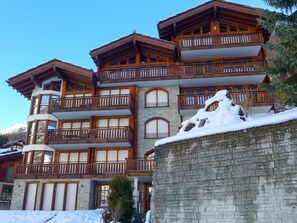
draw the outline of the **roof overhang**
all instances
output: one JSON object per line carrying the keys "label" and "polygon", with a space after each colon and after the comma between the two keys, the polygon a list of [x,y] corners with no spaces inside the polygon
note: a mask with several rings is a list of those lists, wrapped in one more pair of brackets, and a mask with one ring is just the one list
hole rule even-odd
{"label": "roof overhang", "polygon": [[256,18],[259,18],[261,15],[257,8],[230,2],[219,0],[212,0],[193,8],[161,21],[158,24],[158,29],[160,38],[163,39],[170,40],[171,36],[174,36],[180,31],[184,28],[191,25],[198,21],[201,21],[209,19],[218,19],[222,17],[227,17],[232,18],[232,21],[236,21],[252,25],[258,25]]}
{"label": "roof overhang", "polygon": [[24,72],[12,77],[7,80],[8,85],[12,87],[19,92],[26,98],[30,99],[33,90],[36,86],[41,87],[43,81],[47,80],[53,77],[58,77],[62,80],[68,79],[72,80],[76,80],[87,84],[91,83],[94,77],[92,70],[88,69],[68,63],[62,61],[60,60],[54,59],[42,64],[37,66]]}
{"label": "roof overhang", "polygon": [[175,49],[175,43],[151,37],[136,33],[134,33],[127,36],[121,38],[112,42],[90,51],[90,55],[95,63],[100,66],[113,57],[117,56],[115,55],[125,54],[128,52],[137,52],[143,49],[149,49],[153,50],[157,53],[158,51],[169,55],[174,55]]}

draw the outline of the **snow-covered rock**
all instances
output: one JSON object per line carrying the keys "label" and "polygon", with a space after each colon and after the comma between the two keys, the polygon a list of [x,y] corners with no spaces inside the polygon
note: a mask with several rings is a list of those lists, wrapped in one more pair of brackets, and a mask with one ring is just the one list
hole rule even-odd
{"label": "snow-covered rock", "polygon": [[205,107],[199,110],[198,110],[197,114],[188,120],[184,121],[180,130],[178,134],[183,134],[189,132],[194,131],[199,128],[203,128],[213,126],[221,125],[238,122],[242,122],[247,120],[248,116],[245,111],[243,107],[235,104],[233,100],[230,96],[230,93],[226,90],[222,90],[214,94],[216,95],[209,99],[205,103]]}

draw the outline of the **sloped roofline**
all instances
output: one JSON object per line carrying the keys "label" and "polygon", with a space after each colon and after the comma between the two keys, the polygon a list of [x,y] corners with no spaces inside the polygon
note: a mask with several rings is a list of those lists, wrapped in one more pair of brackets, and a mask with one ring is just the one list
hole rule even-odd
{"label": "sloped roofline", "polygon": [[[36,85],[33,79],[38,77],[37,76],[37,75],[52,69],[54,71],[48,74],[48,78],[51,78],[53,76],[58,76],[57,71],[55,75],[55,72],[54,72],[56,68],[64,70],[69,72],[72,73],[78,74],[80,78],[76,78],[80,81],[87,82],[91,82],[93,77],[94,72],[90,69],[85,68],[69,63],[57,59],[53,59],[49,61],[39,65],[26,71],[14,76],[9,78],[6,82],[8,83],[8,85],[12,87],[23,95],[27,98],[29,99],[30,97],[29,92],[31,93],[35,86]],[[63,75],[67,77],[69,75],[70,78],[71,74],[64,73]]]}
{"label": "sloped roofline", "polygon": [[[236,10],[234,11],[241,9],[245,14],[249,14],[253,16],[260,16],[260,14],[257,10],[257,8],[241,4],[230,2],[229,2],[222,0],[212,0],[207,2],[190,9],[165,19],[158,22],[157,27],[158,25],[159,36],[160,34],[160,29],[163,29],[167,27],[183,20],[187,19],[187,18],[202,12],[216,6],[217,7],[225,8],[231,10]],[[161,35],[160,38],[162,38]]]}
{"label": "sloped roofline", "polygon": [[116,40],[102,46],[94,49],[90,51],[90,54],[92,58],[93,58],[98,55],[104,54],[104,53],[119,47],[123,45],[124,44],[135,41],[143,42],[151,45],[155,45],[160,47],[165,48],[172,50],[176,49],[175,48],[175,43],[169,41],[156,38],[137,33],[133,33]]}

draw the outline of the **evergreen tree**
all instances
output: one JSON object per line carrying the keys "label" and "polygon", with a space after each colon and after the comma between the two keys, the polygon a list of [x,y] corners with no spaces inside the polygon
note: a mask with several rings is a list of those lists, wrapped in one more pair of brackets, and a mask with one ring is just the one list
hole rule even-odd
{"label": "evergreen tree", "polygon": [[113,222],[117,222],[119,220],[122,222],[128,222],[132,216],[134,212],[133,203],[133,188],[131,183],[128,179],[127,177],[121,176],[113,179],[110,184],[110,192],[108,196],[108,206],[111,213],[112,219],[113,217]]}
{"label": "evergreen tree", "polygon": [[8,137],[4,135],[0,135],[0,147],[1,149],[3,145],[9,142],[9,141]]}
{"label": "evergreen tree", "polygon": [[264,47],[273,54],[268,59],[269,68],[261,68],[262,71],[271,76],[271,83],[261,85],[264,89],[277,97],[283,105],[297,106],[297,13],[296,8],[297,4],[297,0],[264,0],[267,5],[274,7],[278,11],[261,10],[264,18],[259,20],[261,26],[272,34],[273,41],[266,43]]}

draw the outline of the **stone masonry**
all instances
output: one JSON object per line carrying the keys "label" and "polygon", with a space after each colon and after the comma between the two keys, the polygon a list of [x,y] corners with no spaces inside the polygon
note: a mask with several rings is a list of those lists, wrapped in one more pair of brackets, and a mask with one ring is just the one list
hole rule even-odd
{"label": "stone masonry", "polygon": [[183,223],[256,223],[297,223],[297,120],[292,120],[284,123],[253,128],[240,131],[220,134],[170,143],[156,148],[153,181],[152,216],[152,223],[172,223],[176,222]]}

